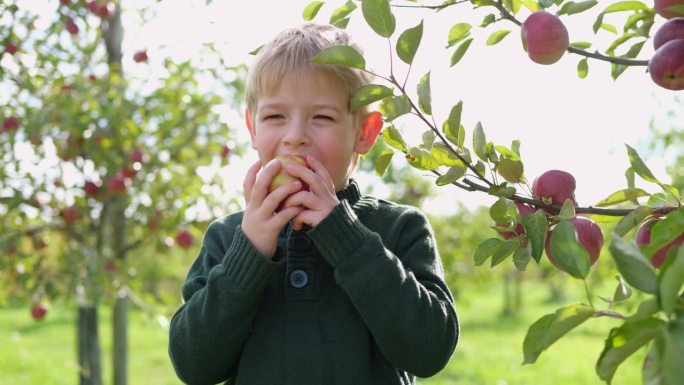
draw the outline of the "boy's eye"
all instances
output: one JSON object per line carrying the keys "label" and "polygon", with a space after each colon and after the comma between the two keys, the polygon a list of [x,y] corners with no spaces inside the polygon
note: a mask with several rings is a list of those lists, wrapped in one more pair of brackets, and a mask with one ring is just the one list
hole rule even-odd
{"label": "boy's eye", "polygon": [[314,116],[314,119],[322,119],[331,121],[335,121],[333,120],[335,119],[330,116],[326,115],[321,115],[319,114]]}
{"label": "boy's eye", "polygon": [[264,120],[279,119],[283,118],[283,115],[277,114],[271,114],[273,115],[268,115],[263,118]]}

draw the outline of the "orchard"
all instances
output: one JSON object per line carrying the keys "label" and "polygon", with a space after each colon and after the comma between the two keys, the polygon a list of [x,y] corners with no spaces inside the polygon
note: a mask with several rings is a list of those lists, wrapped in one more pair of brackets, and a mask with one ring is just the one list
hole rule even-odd
{"label": "orchard", "polygon": [[[111,306],[113,314],[114,385],[126,384],[127,310],[130,303],[153,315],[158,311],[153,302],[174,302],[179,292],[165,292],[150,281],[158,280],[170,255],[196,255],[204,229],[214,219],[241,207],[237,200],[227,201],[225,178],[233,161],[247,151],[219,110],[240,111],[245,68],[228,66],[209,43],[205,55],[213,60],[177,62],[163,56],[156,47],[139,46],[123,51],[125,0],[62,0],[49,2],[52,14],[41,18],[17,0],[0,4],[0,95],[3,105],[0,129],[0,252],[0,303],[20,303],[34,322],[44,324],[52,314],[52,302],[70,302],[78,312],[78,361],[81,384],[103,384],[97,308]],[[586,297],[582,301],[564,304],[553,313],[536,315],[520,345],[520,362],[530,366],[578,327],[608,317],[616,326],[595,342],[603,348],[595,363],[595,376],[609,385],[621,363],[640,352],[644,355],[641,380],[644,384],[677,385],[684,376],[684,213],[680,187],[660,182],[632,144],[625,144],[626,170],[609,170],[625,175],[625,187],[586,207],[577,191],[582,182],[566,170],[550,168],[537,175],[527,175],[520,140],[505,146],[486,134],[482,122],[466,128],[464,101],[457,101],[443,117],[438,115],[430,70],[410,82],[412,65],[426,47],[443,43],[422,39],[432,15],[450,13],[452,27],[442,32],[446,44],[440,57],[456,71],[482,32],[491,51],[505,39],[514,39],[531,66],[545,68],[575,59],[577,70],[566,75],[584,78],[594,63],[606,64],[611,70],[601,74],[617,83],[626,71],[639,71],[657,87],[680,96],[684,86],[684,0],[637,1],[489,0],[419,2],[382,0],[311,1],[302,11],[303,19],[346,27],[351,20],[362,20],[387,47],[388,73],[373,72],[364,54],[346,46],[332,47],[312,59],[320,64],[354,67],[375,75],[375,82],[357,91],[350,103],[352,111],[373,104],[380,111],[368,122],[384,126],[377,145],[364,161],[379,176],[390,174],[393,166],[406,165],[418,171],[426,182],[450,193],[480,194],[491,198],[489,229],[480,230],[478,245],[469,251],[472,266],[530,271],[548,264],[557,272],[582,284]],[[614,266],[618,284],[611,299],[596,296],[588,278],[593,271],[607,265]],[[578,28],[615,35],[609,46],[574,39]],[[398,129],[406,119],[414,119],[410,129],[419,131],[418,142]],[[458,11],[467,8],[482,11],[482,20],[462,19]],[[221,84],[209,91],[199,86],[200,77]],[[594,23],[579,27],[569,21],[589,15]],[[307,163],[301,159],[283,158],[280,167]],[[146,79],[153,67],[162,73],[157,83]],[[289,182],[285,174],[274,180],[274,187]],[[394,15],[400,8],[406,17],[402,26]],[[645,182],[658,192],[638,187]],[[647,43],[653,54],[643,54]]]}

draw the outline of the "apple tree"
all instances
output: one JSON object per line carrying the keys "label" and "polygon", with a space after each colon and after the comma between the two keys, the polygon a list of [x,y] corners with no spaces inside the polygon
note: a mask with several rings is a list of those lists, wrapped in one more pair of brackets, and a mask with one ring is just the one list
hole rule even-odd
{"label": "apple tree", "polygon": [[[160,56],[153,47],[136,47],[134,51],[123,50],[122,13],[145,11],[126,8],[126,1],[92,0],[66,0],[41,2],[33,7],[27,2],[10,0],[0,3],[0,98],[3,108],[0,114],[0,247],[0,302],[27,303],[35,320],[48,316],[49,302],[59,301],[78,304],[79,373],[82,384],[102,384],[97,317],[98,305],[114,305],[114,375],[116,385],[126,383],[126,311],[129,298],[145,298],[141,264],[163,265],[176,250],[194,253],[206,224],[228,207],[224,170],[233,155],[243,152],[221,113],[242,98],[244,68],[226,66],[211,48],[203,56],[211,63],[179,62]],[[213,78],[213,88],[199,82],[201,78]]]}
{"label": "apple tree", "polygon": [[[377,102],[386,124],[381,136],[388,148],[373,160],[376,170],[381,176],[397,156],[421,172],[434,175],[435,185],[486,194],[496,199],[489,210],[496,236],[484,240],[472,251],[475,265],[511,263],[517,270],[525,270],[546,256],[555,268],[584,283],[587,295],[586,302],[568,304],[530,324],[523,346],[524,364],[533,364],[543,352],[576,327],[599,317],[612,317],[619,323],[603,340],[604,349],[596,361],[596,375],[609,384],[621,362],[639,350],[647,349],[643,370],[643,383],[675,385],[684,377],[684,246],[684,209],[680,190],[657,179],[634,148],[627,144],[626,186],[588,207],[578,206],[575,197],[576,180],[563,170],[550,170],[532,179],[527,177],[519,140],[506,145],[487,137],[482,122],[469,129],[462,124],[463,101],[454,104],[447,116],[434,116],[430,70],[410,85],[408,73],[421,45],[424,28],[430,21],[423,11],[452,12],[453,27],[443,33],[448,44],[442,58],[454,66],[467,54],[475,37],[470,32],[481,28],[488,37],[485,44],[493,46],[508,37],[519,36],[523,48],[532,62],[549,66],[562,59],[578,58],[577,73],[567,75],[585,77],[592,61],[610,62],[610,75],[615,81],[631,67],[645,68],[655,85],[674,91],[684,90],[684,0],[640,1],[493,0],[445,1],[435,5],[413,1],[366,0],[339,2],[312,1],[303,11],[304,20],[315,19],[325,4],[331,4],[328,22],[344,29],[352,17],[361,17],[380,38],[388,40],[389,74],[370,71],[363,54],[346,45],[328,48],[313,59],[320,64],[354,67],[375,75],[376,82],[359,90],[351,99],[351,109]],[[605,243],[617,269],[618,282],[614,296],[597,301],[586,280]],[[618,36],[606,47],[594,46],[594,42],[574,41],[564,21],[579,15],[593,14],[592,31],[607,30]],[[421,139],[411,144],[397,127],[403,119],[416,118],[423,127]],[[399,7],[421,10],[407,27],[399,27],[395,13]],[[457,9],[474,6],[486,15],[482,20],[463,20]],[[653,193],[636,186],[637,178],[660,191]],[[642,55],[643,44],[655,44],[652,57]],[[622,17],[621,28],[606,21],[607,15]],[[623,314],[618,306],[629,301],[635,310]],[[610,223],[610,233],[605,236],[597,221]]]}

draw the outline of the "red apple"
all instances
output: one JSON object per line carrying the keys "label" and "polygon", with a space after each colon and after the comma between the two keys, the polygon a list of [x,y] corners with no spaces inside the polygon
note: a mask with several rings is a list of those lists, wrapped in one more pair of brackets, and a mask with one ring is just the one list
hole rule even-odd
{"label": "red apple", "polygon": [[[642,248],[650,244],[651,238],[651,233],[653,226],[663,218],[650,218],[641,224],[641,225],[637,231],[635,238],[636,243]],[[657,268],[660,267],[665,260],[669,251],[673,248],[684,244],[684,231],[682,234],[656,251],[652,257],[651,262],[653,266]]]}
{"label": "red apple", "polygon": [[79,28],[77,24],[71,19],[67,19],[66,23],[65,24],[67,30],[71,35],[75,35],[79,33]]}
{"label": "red apple", "polygon": [[134,163],[137,162],[143,164],[145,155],[144,154],[141,150],[137,149],[136,149],[129,153],[129,160]]}
{"label": "red apple", "polygon": [[17,130],[19,126],[19,122],[17,118],[15,117],[9,117],[4,120],[2,127],[2,131],[12,131]]}
{"label": "red apple", "polygon": [[684,17],[678,17],[669,20],[662,25],[656,32],[653,38],[654,49],[656,50],[669,41],[679,39],[684,39]]}
{"label": "red apple", "polygon": [[654,6],[655,12],[664,18],[669,19],[679,16],[684,16],[684,0],[654,0]]}
{"label": "red apple", "polygon": [[87,196],[92,197],[97,197],[99,194],[100,190],[100,186],[94,182],[90,181],[86,181],[83,188],[86,193]]}
{"label": "red apple", "polygon": [[[500,232],[501,236],[505,239],[509,239],[514,237],[525,233],[524,225],[522,223],[518,223],[514,231],[506,231]],[[515,202],[516,207],[517,205],[518,212],[521,216],[533,213],[536,211],[534,207],[520,202]],[[496,224],[499,226],[503,226],[503,224]]]}
{"label": "red apple", "polygon": [[537,63],[546,65],[555,63],[562,57],[569,46],[569,37],[568,32],[562,21],[556,15],[543,11],[537,11],[528,16],[521,26],[521,35],[523,47],[532,61]]}
{"label": "red apple", "polygon": [[122,172],[118,172],[113,175],[110,179],[108,183],[108,189],[111,194],[120,194],[125,192],[128,186],[129,181]]}
{"label": "red apple", "polygon": [[86,7],[88,10],[89,11],[94,14],[97,14],[99,6],[97,1],[95,0],[91,1],[89,1],[86,3]]}
{"label": "red apple", "polygon": [[185,230],[181,230],[176,234],[175,239],[176,242],[181,248],[186,249],[190,247],[194,244],[194,237],[189,231]]}
{"label": "red apple", "polygon": [[133,60],[137,63],[143,62],[147,62],[148,60],[148,55],[146,50],[136,52],[133,56]]}
{"label": "red apple", "polygon": [[221,151],[221,157],[223,160],[227,159],[231,152],[231,150],[229,146],[225,145],[223,145]]}
{"label": "red apple", "polygon": [[94,13],[102,19],[108,19],[111,17],[111,13],[113,9],[113,4],[109,2],[105,2],[97,7],[97,9],[92,13]]}
{"label": "red apple", "polygon": [[115,261],[111,260],[107,260],[104,265],[105,270],[109,272],[114,272],[117,270],[117,266]]}
{"label": "red apple", "polygon": [[65,208],[61,213],[64,220],[66,224],[72,224],[78,220],[80,216],[80,214],[77,208],[73,206],[72,206]]}
{"label": "red apple", "polygon": [[4,45],[4,52],[9,53],[7,54],[14,55],[18,50],[18,46],[15,44],[11,42],[9,42]]}
{"label": "red apple", "polygon": [[[563,205],[566,199],[571,199],[576,206],[577,204],[574,193],[576,186],[575,178],[569,173],[561,170],[550,170],[545,172],[534,180],[532,188],[533,197],[540,200],[546,204]],[[550,213],[557,214],[559,210],[544,210]]]}
{"label": "red apple", "polygon": [[71,4],[71,0],[60,0],[60,4],[64,6],[69,6]]}
{"label": "red apple", "polygon": [[[599,258],[604,239],[600,228],[592,219],[577,216],[569,221],[575,228],[578,240],[581,245],[587,252],[589,256],[590,265],[593,265],[597,260]],[[554,258],[551,253],[550,242],[553,230],[551,230],[547,235],[545,246],[546,255],[553,264],[558,267],[557,261]]]}
{"label": "red apple", "polygon": [[658,49],[650,60],[648,66],[649,72],[652,79],[656,84],[664,88],[677,91],[684,89],[684,39],[676,39],[667,42]]}
{"label": "red apple", "polygon": [[31,308],[31,315],[33,319],[39,321],[43,319],[46,315],[49,309],[47,304],[46,303],[40,302],[41,303],[34,304]]}

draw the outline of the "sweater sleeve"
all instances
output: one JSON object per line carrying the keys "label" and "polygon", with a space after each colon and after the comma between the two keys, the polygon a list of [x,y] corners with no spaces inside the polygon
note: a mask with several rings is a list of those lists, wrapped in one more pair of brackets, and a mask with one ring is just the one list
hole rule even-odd
{"label": "sweater sleeve", "polygon": [[451,293],[444,281],[443,270],[432,231],[426,217],[417,209],[397,209],[393,218],[381,224],[389,229],[384,234],[391,234],[391,250],[384,244],[380,235],[366,227],[355,214],[347,201],[342,201],[329,216],[312,229],[309,234],[324,257],[335,268],[335,280],[343,288],[362,317],[384,355],[396,367],[419,377],[430,377],[445,367],[456,346],[459,332],[458,322]]}
{"label": "sweater sleeve", "polygon": [[238,224],[231,226],[216,221],[207,229],[199,255],[191,267],[182,289],[183,303],[174,315],[170,323],[169,354],[177,375],[183,382],[194,385],[215,384],[227,380],[236,368],[243,345],[249,334],[252,322],[257,311],[260,295],[276,267],[274,263],[262,256],[245,236]]}

